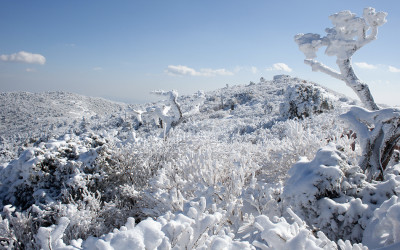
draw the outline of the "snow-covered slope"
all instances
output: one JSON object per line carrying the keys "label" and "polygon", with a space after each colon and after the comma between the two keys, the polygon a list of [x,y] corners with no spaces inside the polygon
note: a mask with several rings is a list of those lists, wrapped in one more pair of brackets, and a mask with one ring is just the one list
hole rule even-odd
{"label": "snow-covered slope", "polygon": [[89,118],[96,115],[103,116],[109,114],[118,113],[127,106],[126,104],[116,103],[103,99],[83,96],[75,94],[63,92],[50,92],[40,93],[18,92],[13,92],[9,93],[0,93],[0,113],[2,121],[0,129],[1,134],[7,136],[13,133],[27,133],[41,129],[46,130],[52,130],[49,128],[78,119]]}
{"label": "snow-covered slope", "polygon": [[[362,245],[352,245],[362,242],[374,247],[389,245],[398,241],[396,235],[399,231],[384,214],[396,215],[399,211],[397,197],[400,184],[398,165],[393,161],[384,182],[369,183],[357,164],[360,149],[357,138],[346,124],[338,117],[356,102],[313,83],[287,76],[276,76],[274,80],[229,87],[213,91],[140,105],[127,105],[60,92],[39,94],[17,93],[0,94],[5,101],[2,129],[2,155],[3,169],[0,174],[0,196],[1,200],[0,241],[3,246],[52,249],[194,249],[256,249],[290,249],[331,248],[356,249]],[[181,108],[182,118],[174,109],[174,101]],[[173,128],[165,131],[166,123]],[[27,133],[17,138],[16,133]],[[161,129],[160,117],[164,125]]]}
{"label": "snow-covered slope", "polygon": [[83,119],[97,118],[109,116],[113,114],[121,115],[122,110],[126,109],[127,105],[122,103],[116,103],[100,98],[88,97],[70,93],[62,92],[28,93],[29,92],[13,92],[9,93],[0,93],[0,141],[1,145],[0,152],[0,164],[10,160],[16,156],[16,152],[20,146],[29,145],[41,139],[46,140],[50,137],[57,137],[72,132]]}

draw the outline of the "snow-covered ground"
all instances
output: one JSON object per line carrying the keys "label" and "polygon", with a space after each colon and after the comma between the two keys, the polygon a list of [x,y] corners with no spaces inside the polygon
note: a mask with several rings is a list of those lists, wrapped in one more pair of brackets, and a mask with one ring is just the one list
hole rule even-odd
{"label": "snow-covered ground", "polygon": [[157,92],[170,99],[141,105],[129,105],[62,92],[34,94],[26,93],[0,93],[1,102],[0,195],[1,200],[0,241],[3,247],[34,249],[304,249],[355,249],[387,247],[394,249],[400,245],[400,166],[396,157],[392,159],[382,181],[370,181],[358,164],[362,149],[352,127],[339,117],[358,102],[313,83],[287,76],[276,76],[271,82],[261,79],[259,83],[227,87],[207,93],[201,92],[175,99],[176,92]]}

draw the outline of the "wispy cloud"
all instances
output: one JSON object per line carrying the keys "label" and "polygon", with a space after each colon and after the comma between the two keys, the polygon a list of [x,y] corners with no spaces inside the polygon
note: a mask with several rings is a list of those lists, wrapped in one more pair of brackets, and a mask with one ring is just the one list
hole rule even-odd
{"label": "wispy cloud", "polygon": [[236,73],[244,71],[246,72],[250,72],[254,74],[257,74],[259,71],[257,67],[253,66],[236,66],[233,71]]}
{"label": "wispy cloud", "polygon": [[31,52],[20,51],[20,52],[8,55],[5,54],[1,55],[0,56],[0,60],[6,62],[16,62],[20,63],[39,64],[44,65],[46,61],[46,59],[43,55],[30,53]]}
{"label": "wispy cloud", "polygon": [[29,72],[36,72],[36,69],[34,68],[26,68],[26,70],[24,71]]}
{"label": "wispy cloud", "polygon": [[357,62],[353,63],[359,68],[364,69],[377,69],[377,66],[370,64],[369,64],[365,62]]}
{"label": "wispy cloud", "polygon": [[96,71],[101,71],[104,69],[101,67],[94,67],[93,70]]}
{"label": "wispy cloud", "polygon": [[169,65],[165,71],[168,74],[172,76],[206,76],[208,77],[220,75],[223,76],[233,75],[233,73],[225,69],[211,69],[207,68],[205,69],[201,69],[198,71],[192,68],[186,66],[180,65]]}
{"label": "wispy cloud", "polygon": [[258,71],[257,67],[253,66],[251,67],[251,71],[253,74],[257,74],[258,72]]}
{"label": "wispy cloud", "polygon": [[280,71],[291,72],[292,70],[287,64],[283,63],[276,63],[271,66],[273,67],[267,68],[267,71]]}
{"label": "wispy cloud", "polygon": [[393,66],[388,66],[388,71],[394,73],[399,73],[400,71],[400,69]]}
{"label": "wispy cloud", "polygon": [[225,69],[200,69],[200,72],[199,72],[201,76],[214,76],[218,75],[225,76],[233,75],[233,73]]}

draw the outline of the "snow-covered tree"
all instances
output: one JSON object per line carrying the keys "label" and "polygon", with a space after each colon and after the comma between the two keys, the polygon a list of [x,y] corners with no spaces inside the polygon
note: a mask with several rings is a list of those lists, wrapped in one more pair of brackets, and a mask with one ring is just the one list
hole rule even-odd
{"label": "snow-covered tree", "polygon": [[157,90],[150,93],[161,96],[165,96],[169,97],[169,101],[171,106],[175,108],[174,112],[177,112],[178,119],[177,120],[181,119],[183,115],[180,103],[177,101],[178,97],[178,92],[175,90],[167,91],[161,90]]}
{"label": "snow-covered tree", "polygon": [[134,114],[138,122],[138,127],[140,127],[143,123],[142,114],[146,113],[145,111],[132,109],[132,111]]}
{"label": "snow-covered tree", "polygon": [[171,128],[177,125],[182,119],[183,115],[180,103],[177,101],[178,97],[178,92],[175,90],[167,91],[161,90],[157,90],[150,93],[161,96],[165,96],[170,97],[168,101],[170,105],[164,105],[162,108],[158,107],[154,107],[149,110],[154,113],[152,115],[156,122],[157,116],[164,123],[160,126],[164,128],[163,134],[162,134],[165,140]]}
{"label": "snow-covered tree", "polygon": [[[335,27],[326,29],[327,35],[322,37],[318,34],[309,33],[305,34],[299,34],[295,36],[295,41],[298,45],[300,50],[305,54],[306,58],[304,62],[312,67],[312,71],[320,71],[345,82],[348,86],[352,88],[368,110],[379,110],[370,92],[368,85],[363,82],[356,76],[351,63],[351,58],[356,51],[377,38],[378,27],[386,23],[386,19],[387,13],[383,12],[376,12],[374,8],[369,7],[364,9],[362,18],[357,16],[349,11],[344,11],[334,14],[329,17]],[[316,60],[318,48],[326,46],[325,54],[329,56],[337,56],[336,62],[339,68],[340,73]]]}
{"label": "snow-covered tree", "polygon": [[168,113],[171,108],[170,106],[165,106],[165,104],[162,108],[156,107],[154,110],[155,115],[161,119],[162,123],[161,125],[164,130],[163,131],[163,138],[165,139],[169,132],[172,127],[172,125],[174,121],[173,116],[169,116]]}

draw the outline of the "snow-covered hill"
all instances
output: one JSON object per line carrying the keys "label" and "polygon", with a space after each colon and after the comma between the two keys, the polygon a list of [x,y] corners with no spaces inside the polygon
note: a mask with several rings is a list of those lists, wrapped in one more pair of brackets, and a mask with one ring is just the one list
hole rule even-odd
{"label": "snow-covered hill", "polygon": [[16,150],[23,145],[30,145],[40,139],[46,140],[50,137],[57,137],[69,133],[73,133],[73,130],[79,128],[77,124],[81,123],[83,119],[92,119],[109,116],[112,114],[116,114],[120,115],[127,106],[126,104],[113,102],[99,98],[88,97],[70,93],[60,92],[30,93],[26,92],[14,92],[10,93],[0,93],[0,136],[1,147],[0,150],[0,164],[10,160],[16,156]]}
{"label": "snow-covered hill", "polygon": [[[206,93],[201,92],[176,99],[176,92],[155,92],[171,99],[140,105],[128,105],[61,92],[36,94],[24,93],[1,93],[1,155],[0,196],[1,200],[0,241],[4,247],[59,249],[234,249],[284,249],[338,248],[355,249],[363,243],[371,247],[379,247],[398,242],[399,230],[386,214],[396,217],[399,213],[397,197],[400,185],[399,166],[396,159],[392,160],[385,181],[370,183],[358,165],[358,157],[361,153],[357,137],[339,116],[349,110],[356,102],[313,83],[287,76],[277,76],[272,80],[225,88]],[[174,104],[180,109],[182,117],[176,112]]]}

